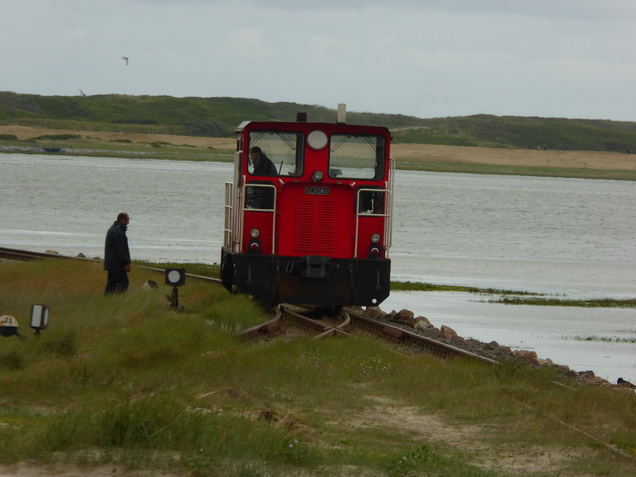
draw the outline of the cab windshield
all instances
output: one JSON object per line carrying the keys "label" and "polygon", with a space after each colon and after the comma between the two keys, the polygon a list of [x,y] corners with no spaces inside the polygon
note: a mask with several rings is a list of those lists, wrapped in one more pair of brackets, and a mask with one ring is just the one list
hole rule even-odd
{"label": "cab windshield", "polygon": [[330,138],[329,174],[331,178],[366,179],[379,180],[383,179],[383,169],[385,150],[385,139],[381,136],[334,134]]}
{"label": "cab windshield", "polygon": [[265,131],[258,130],[249,132],[249,153],[248,172],[253,175],[264,175],[273,176],[277,175],[290,176],[298,176],[302,174],[303,135],[298,132]]}

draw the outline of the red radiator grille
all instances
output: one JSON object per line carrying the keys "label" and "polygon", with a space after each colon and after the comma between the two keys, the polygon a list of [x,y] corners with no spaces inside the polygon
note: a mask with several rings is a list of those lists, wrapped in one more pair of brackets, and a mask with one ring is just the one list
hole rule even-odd
{"label": "red radiator grille", "polygon": [[328,255],[335,253],[336,239],[336,200],[321,198],[299,200],[296,205],[296,239],[294,251],[298,253]]}

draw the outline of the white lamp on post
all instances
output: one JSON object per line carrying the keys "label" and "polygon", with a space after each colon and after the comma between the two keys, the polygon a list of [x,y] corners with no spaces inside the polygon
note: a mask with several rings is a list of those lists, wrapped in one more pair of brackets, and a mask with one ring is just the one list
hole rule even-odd
{"label": "white lamp on post", "polygon": [[179,308],[178,287],[184,285],[186,280],[186,274],[185,269],[181,268],[177,268],[173,269],[165,269],[165,284],[173,287],[171,299],[171,307],[177,309]]}
{"label": "white lamp on post", "polygon": [[32,304],[31,314],[30,327],[35,330],[35,334],[38,335],[40,331],[46,329],[48,325],[49,306],[40,304]]}

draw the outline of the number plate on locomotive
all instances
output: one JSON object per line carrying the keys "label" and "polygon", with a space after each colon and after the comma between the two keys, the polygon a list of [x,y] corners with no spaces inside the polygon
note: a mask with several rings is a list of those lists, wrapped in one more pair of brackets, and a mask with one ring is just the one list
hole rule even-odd
{"label": "number plate on locomotive", "polygon": [[326,187],[321,187],[314,186],[310,187],[305,187],[305,194],[308,195],[330,195],[330,188]]}

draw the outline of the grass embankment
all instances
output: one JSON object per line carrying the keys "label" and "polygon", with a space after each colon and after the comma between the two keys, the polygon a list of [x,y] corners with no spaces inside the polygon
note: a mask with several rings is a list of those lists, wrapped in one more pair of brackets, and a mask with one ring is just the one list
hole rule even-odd
{"label": "grass embankment", "polygon": [[[556,370],[534,370],[510,364],[491,366],[460,360],[443,362],[425,354],[404,354],[368,338],[280,341],[257,345],[238,342],[235,332],[265,320],[262,309],[245,297],[229,294],[219,286],[191,279],[180,291],[180,303],[186,308],[178,313],[167,306],[168,287],[145,292],[140,285],[149,278],[161,283],[162,274],[136,268],[131,274],[131,288],[125,296],[102,297],[105,275],[99,263],[50,261],[0,265],[0,313],[16,316],[25,339],[1,338],[0,359],[0,463],[8,473],[18,461],[31,468],[80,466],[86,476],[103,465],[171,472],[175,475],[518,475],[522,473],[549,475],[629,475],[636,463],[636,396],[561,380],[567,387],[554,385]],[[26,327],[33,302],[50,306],[49,328],[36,337]]]}

